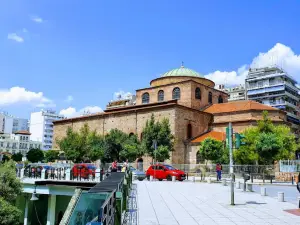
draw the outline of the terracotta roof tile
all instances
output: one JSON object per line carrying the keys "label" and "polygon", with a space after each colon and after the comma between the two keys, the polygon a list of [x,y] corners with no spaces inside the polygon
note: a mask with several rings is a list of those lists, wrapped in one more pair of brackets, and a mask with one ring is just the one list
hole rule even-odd
{"label": "terracotta roof tile", "polygon": [[210,131],[208,132],[203,134],[197,137],[193,140],[190,142],[195,143],[199,143],[203,141],[207,138],[212,138],[220,141],[224,141],[226,138],[226,134],[223,132],[214,131]]}
{"label": "terracotta roof tile", "polygon": [[218,104],[214,104],[204,110],[204,112],[212,113],[213,114],[222,113],[226,113],[240,111],[257,110],[261,110],[261,111],[265,110],[269,111],[274,110],[272,111],[279,110],[270,106],[259,103],[254,101],[248,100],[244,100],[242,101],[236,101],[225,103]]}
{"label": "terracotta roof tile", "polygon": [[14,133],[16,134],[20,134],[27,135],[31,135],[31,133],[29,131],[25,130],[21,130]]}

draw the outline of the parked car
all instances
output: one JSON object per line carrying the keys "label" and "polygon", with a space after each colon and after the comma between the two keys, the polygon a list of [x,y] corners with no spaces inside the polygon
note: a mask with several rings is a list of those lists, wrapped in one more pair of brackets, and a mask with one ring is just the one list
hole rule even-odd
{"label": "parked car", "polygon": [[186,179],[186,175],[184,171],[179,170],[170,165],[160,164],[156,164],[158,165],[154,165],[150,166],[146,172],[146,176],[149,181],[150,177],[151,176],[152,176],[160,181],[164,180],[162,179],[172,180],[172,176],[175,176],[177,181],[182,181]]}
{"label": "parked car", "polygon": [[136,180],[143,181],[146,177],[146,175],[144,171],[140,171],[135,168],[131,166],[130,165],[129,169],[132,173],[133,177],[133,179],[138,179]]}
{"label": "parked car", "polygon": [[91,175],[94,179],[95,175],[95,173],[96,167],[94,165],[88,164],[77,164],[73,166],[72,171],[73,177],[76,177],[74,178],[80,177],[84,179],[88,179]]}

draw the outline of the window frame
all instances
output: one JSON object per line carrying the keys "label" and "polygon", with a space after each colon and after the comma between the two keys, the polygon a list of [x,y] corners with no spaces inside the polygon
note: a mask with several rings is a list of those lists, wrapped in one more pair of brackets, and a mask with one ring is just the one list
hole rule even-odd
{"label": "window frame", "polygon": [[159,90],[157,96],[158,94],[158,102],[160,102],[164,101],[164,90]]}
{"label": "window frame", "polygon": [[201,90],[198,86],[195,90],[195,99],[197,99],[201,100]]}
{"label": "window frame", "polygon": [[146,92],[142,94],[142,104],[149,104],[150,100],[150,96],[148,92]]}
{"label": "window frame", "polygon": [[175,100],[180,100],[181,96],[181,91],[179,87],[175,87],[172,92],[172,99]]}

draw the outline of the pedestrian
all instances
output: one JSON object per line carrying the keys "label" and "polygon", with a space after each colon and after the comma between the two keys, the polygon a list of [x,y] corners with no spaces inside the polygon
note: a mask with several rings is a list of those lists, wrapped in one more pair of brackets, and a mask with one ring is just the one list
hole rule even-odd
{"label": "pedestrian", "polygon": [[115,160],[112,164],[111,169],[112,167],[111,172],[117,172],[117,160]]}
{"label": "pedestrian", "polygon": [[216,168],[217,177],[217,181],[220,181],[221,179],[222,168],[221,164],[217,163]]}

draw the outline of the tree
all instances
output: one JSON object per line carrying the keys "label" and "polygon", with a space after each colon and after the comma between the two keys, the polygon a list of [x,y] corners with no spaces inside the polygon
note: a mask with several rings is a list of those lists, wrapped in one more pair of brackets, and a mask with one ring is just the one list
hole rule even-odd
{"label": "tree", "polygon": [[126,160],[124,159],[135,160],[140,154],[140,144],[136,136],[137,135],[129,135],[117,129],[112,129],[109,133],[104,136],[98,135],[95,131],[91,131],[86,123],[78,132],[74,132],[72,128],[68,128],[66,136],[60,140],[57,141],[59,146],[61,150],[65,152],[66,157],[76,163],[92,160],[93,161],[100,159],[104,162],[110,162],[116,159],[119,160]]}
{"label": "tree", "polygon": [[29,161],[33,163],[34,163],[38,162],[43,161],[44,157],[44,155],[43,151],[37,148],[33,148],[28,151],[26,156]]}
{"label": "tree", "polygon": [[15,162],[19,162],[22,161],[23,155],[19,152],[17,153],[12,155],[11,159],[15,161]]}
{"label": "tree", "polygon": [[[152,113],[150,120],[146,120],[146,125],[143,130],[142,135],[142,146],[144,150],[145,154],[146,153],[153,158],[154,158],[156,154],[156,157],[158,161],[163,161],[170,158],[170,152],[173,151],[174,143],[174,137],[171,131],[169,123],[169,120],[165,118],[160,123],[159,121],[155,122],[154,116]],[[153,140],[157,140],[157,150],[155,151],[153,144]]]}
{"label": "tree", "polygon": [[224,146],[222,142],[214,139],[212,138],[207,138],[203,141],[202,141],[199,149],[199,153],[201,158],[206,160],[210,160],[214,162],[218,162],[222,160],[224,152],[223,147],[224,149]]}
{"label": "tree", "polygon": [[297,146],[294,134],[292,134],[290,128],[285,125],[277,125],[276,127],[268,117],[268,112],[264,110],[263,115],[263,119],[260,121],[258,121],[258,126],[249,128],[244,131],[245,139],[245,145],[239,149],[234,151],[234,159],[237,163],[246,164],[253,164],[257,163],[262,164],[271,164],[274,160],[285,159],[292,159],[295,157],[295,153]]}
{"label": "tree", "polygon": [[109,133],[105,135],[104,142],[105,142],[104,147],[104,152],[103,161],[108,162],[110,162],[117,159],[119,161],[124,161],[126,160],[133,161],[137,158],[142,155],[141,145],[136,135],[129,135],[117,129],[112,129]]}
{"label": "tree", "polygon": [[21,194],[22,190],[22,186],[19,179],[16,178],[15,168],[15,164],[11,161],[9,161],[5,163],[0,165],[0,221],[0,225],[13,225],[18,224],[18,221],[21,214],[20,210],[16,207],[15,208],[15,203],[17,196]]}
{"label": "tree", "polygon": [[59,157],[59,151],[55,150],[47,150],[49,151],[45,151],[45,158],[46,162],[55,162],[55,159],[56,161]]}

